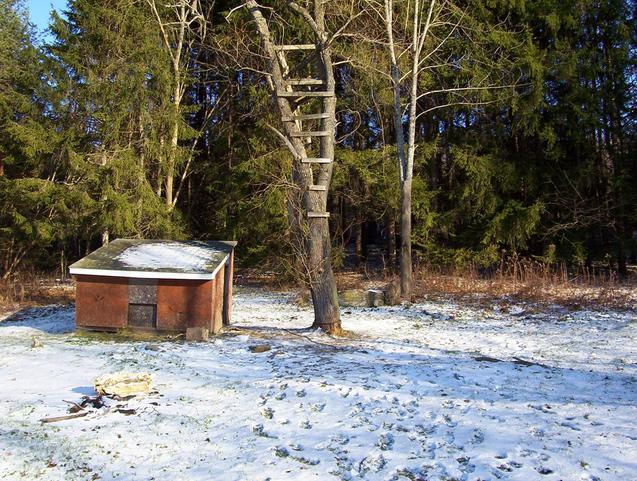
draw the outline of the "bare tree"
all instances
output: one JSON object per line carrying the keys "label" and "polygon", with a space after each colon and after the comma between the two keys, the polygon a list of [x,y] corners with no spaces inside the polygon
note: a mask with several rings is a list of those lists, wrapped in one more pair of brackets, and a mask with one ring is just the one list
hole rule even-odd
{"label": "bare tree", "polygon": [[[248,11],[258,34],[267,65],[267,77],[278,111],[282,127],[268,126],[293,156],[292,179],[296,191],[292,194],[299,201],[290,203],[296,211],[290,213],[291,225],[298,239],[302,263],[312,296],[315,316],[313,327],[319,327],[330,333],[341,333],[341,328],[337,291],[331,263],[331,241],[328,222],[327,201],[334,160],[336,95],[331,50],[331,42],[335,36],[328,34],[325,19],[325,2],[321,0],[308,1],[304,4],[287,0],[284,5],[306,23],[313,38],[306,44],[276,44],[275,37],[262,8],[255,0],[246,0],[243,5]],[[303,112],[302,107],[316,105],[317,99],[321,109],[317,112]],[[313,148],[314,139],[318,139],[318,149]],[[310,77],[298,77],[309,71]],[[318,151],[316,158],[311,155],[311,151]],[[268,9],[268,17],[272,17],[272,9]],[[304,128],[308,125],[319,125],[313,128]]]}
{"label": "bare tree", "polygon": [[[412,184],[417,143],[417,124],[419,117],[436,110],[454,106],[468,105],[474,107],[493,102],[475,93],[515,86],[515,82],[505,80],[507,74],[513,74],[502,46],[484,44],[476,48],[471,42],[479,34],[474,25],[469,26],[469,14],[455,2],[448,0],[414,0],[396,3],[392,0],[367,0],[358,6],[366,12],[364,28],[359,24],[355,26],[350,36],[364,40],[384,50],[388,57],[387,71],[380,65],[365,64],[366,68],[371,69],[389,80],[393,94],[393,120],[399,168],[401,197],[400,246],[400,280],[402,297],[409,300],[412,296]],[[435,72],[450,68],[460,72],[468,62],[474,65],[483,64],[474,71],[486,72],[478,77],[470,75],[465,84],[436,84],[435,80],[423,81],[422,77],[425,72],[430,80],[436,78]],[[465,50],[459,53],[446,48],[447,44],[459,38],[465,41]],[[472,57],[476,50],[480,51],[479,59]]]}
{"label": "bare tree", "polygon": [[[160,30],[163,44],[170,57],[172,74],[172,90],[170,94],[171,111],[167,152],[164,174],[159,176],[158,189],[161,189],[161,178],[163,177],[166,204],[171,210],[175,205],[178,197],[175,193],[174,183],[178,160],[178,150],[182,120],[182,104],[188,83],[189,70],[192,60],[190,53],[194,46],[196,41],[205,35],[206,19],[203,14],[199,0],[174,0],[168,3],[155,0],[146,0],[156,20]],[[188,153],[191,157],[194,149],[189,149]],[[187,172],[182,177],[182,184]],[[180,185],[178,192],[182,190]]]}

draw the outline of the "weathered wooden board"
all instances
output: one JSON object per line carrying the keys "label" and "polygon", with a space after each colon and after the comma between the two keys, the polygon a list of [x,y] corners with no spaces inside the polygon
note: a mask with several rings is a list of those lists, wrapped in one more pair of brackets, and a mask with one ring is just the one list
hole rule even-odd
{"label": "weathered wooden board", "polygon": [[330,131],[300,131],[298,132],[292,132],[290,135],[293,137],[325,137],[330,135]]}
{"label": "weathered wooden board", "polygon": [[157,279],[149,279],[129,278],[129,303],[134,304],[156,304],[157,300]]}
{"label": "weathered wooden board", "polygon": [[302,159],[302,163],[311,163],[326,164],[331,163],[331,159],[329,158],[304,158],[306,159]]}
{"label": "weathered wooden board", "polygon": [[333,91],[289,91],[279,90],[277,92],[277,96],[282,97],[331,97],[335,95]]}
{"label": "weathered wooden board", "polygon": [[277,50],[284,51],[307,50],[315,50],[317,45],[313,44],[288,44],[286,45],[276,45],[275,48]]}
{"label": "weathered wooden board", "polygon": [[129,304],[128,315],[128,327],[147,328],[156,328],[157,322],[157,306],[154,304]]}
{"label": "weathered wooden board", "polygon": [[330,117],[330,113],[316,113],[314,114],[298,114],[290,116],[283,116],[282,119],[284,121],[291,121],[314,120],[325,119]]}
{"label": "weathered wooden board", "polygon": [[290,85],[320,85],[324,84],[324,80],[315,78],[303,78],[299,79],[288,79],[287,82]]}

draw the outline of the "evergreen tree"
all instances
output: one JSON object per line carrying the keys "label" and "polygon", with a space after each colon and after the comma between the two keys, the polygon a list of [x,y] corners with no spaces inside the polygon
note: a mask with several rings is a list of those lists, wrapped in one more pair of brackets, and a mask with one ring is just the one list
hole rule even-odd
{"label": "evergreen tree", "polygon": [[158,39],[158,29],[149,11],[136,3],[125,1],[110,1],[98,2],[78,0],[70,3],[65,18],[55,15],[52,26],[55,40],[48,50],[52,76],[50,80],[53,116],[75,137],[63,146],[78,163],[72,167],[80,185],[96,203],[91,235],[101,235],[103,242],[108,242],[109,236],[176,236],[181,231],[179,216],[170,213],[172,206],[162,205],[161,195],[163,184],[164,160],[168,147],[165,142],[173,114],[170,105],[170,62]]}
{"label": "evergreen tree", "polygon": [[[149,0],[71,0],[65,16],[52,16],[53,43],[38,50],[22,2],[18,0],[0,0],[0,252],[3,277],[20,268],[53,268],[81,255],[113,236],[238,238],[243,263],[295,271],[299,266],[293,255],[289,203],[291,156],[270,127],[278,122],[265,88],[267,82],[258,39],[248,23],[236,16],[225,19],[237,2],[160,3]],[[546,257],[581,266],[604,265],[623,273],[637,255],[637,163],[633,155],[637,144],[637,29],[635,1],[529,0],[447,3],[465,13],[460,25],[451,10],[424,48],[434,52],[418,77],[413,130],[412,231],[415,259],[432,264],[494,266],[505,255]],[[364,264],[366,243],[385,242],[387,266],[394,267],[396,244],[406,240],[397,233],[400,185],[395,166],[397,132],[409,132],[410,111],[394,122],[394,90],[386,75],[391,58],[381,41],[387,30],[362,14],[347,22],[352,2],[330,2],[324,18],[329,29],[344,34],[332,41],[337,112],[335,166],[328,207],[336,265],[346,265],[346,254],[353,249],[357,263]],[[302,18],[285,6],[271,23],[275,37],[306,39],[310,33]],[[405,2],[396,2],[394,40],[408,48],[412,25]],[[515,88],[463,90],[480,85],[481,78],[490,85],[516,83]],[[408,82],[401,80],[397,93],[408,100]],[[193,25],[179,42],[184,17]],[[410,70],[405,54],[397,62],[399,69]]]}
{"label": "evergreen tree", "polygon": [[76,230],[84,221],[83,210],[91,204],[83,193],[62,182],[54,152],[55,146],[60,138],[57,126],[46,114],[48,105],[42,95],[43,59],[39,51],[34,47],[32,39],[33,34],[22,3],[12,0],[1,0],[0,5],[0,254],[2,261],[0,272],[6,278],[26,261],[49,267],[57,262],[58,257],[50,254],[54,249],[61,253],[61,264],[64,265],[64,243],[76,234]]}

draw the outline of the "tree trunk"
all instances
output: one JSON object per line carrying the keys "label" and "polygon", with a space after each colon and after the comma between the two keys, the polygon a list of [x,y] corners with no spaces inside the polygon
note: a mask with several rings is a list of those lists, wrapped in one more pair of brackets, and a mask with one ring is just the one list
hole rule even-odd
{"label": "tree trunk", "polygon": [[[413,21],[412,56],[411,83],[410,87],[407,151],[407,158],[404,178],[401,187],[401,274],[401,294],[403,298],[410,301],[412,297],[412,244],[411,240],[412,208],[412,182],[416,144],[415,140],[417,114],[419,67],[419,43],[421,39],[418,32],[420,6],[419,8],[419,0],[415,0],[414,6],[415,12]],[[432,9],[434,1],[432,0],[430,5]]]}
{"label": "tree trunk", "polygon": [[400,261],[400,271],[401,297],[408,300],[411,296],[411,279],[412,275],[411,256],[411,176],[408,175],[408,164],[405,146],[405,137],[402,116],[400,80],[400,71],[395,64],[392,68],[392,74],[394,97],[394,125],[397,148],[400,179],[401,199],[400,234],[401,238]]}
{"label": "tree trunk", "polygon": [[387,245],[387,249],[388,261],[391,271],[394,271],[396,266],[396,225],[393,212],[388,212],[386,219]]}
{"label": "tree trunk", "polygon": [[[185,80],[188,68],[188,58],[193,47],[194,32],[202,25],[198,1],[182,1],[158,8],[156,0],[146,0],[159,26],[164,46],[171,59],[174,85],[171,93],[172,123],[170,130],[170,142],[166,159],[166,170],[164,182],[165,194],[165,204],[168,209],[172,210],[176,201],[174,190],[174,179],[177,160],[181,112],[180,108],[185,88]],[[171,8],[173,17],[169,19],[162,18],[162,8]],[[158,196],[161,192],[161,183],[157,187]]]}
{"label": "tree trunk", "polygon": [[355,221],[355,249],[356,265],[360,267],[363,259],[363,222],[359,213],[358,208],[357,211]]}
{"label": "tree trunk", "polygon": [[400,262],[400,273],[401,295],[407,300],[411,300],[412,290],[412,275],[411,222],[412,203],[411,199],[412,189],[412,180],[411,177],[401,182],[401,212],[400,235],[401,239]]}
{"label": "tree trunk", "polygon": [[310,273],[310,288],[313,302],[314,316],[313,328],[320,328],[329,333],[339,334],[341,330],[339,307],[337,290],[331,263],[331,239],[329,233],[328,218],[310,219],[310,234],[308,240],[308,253]]}
{"label": "tree trunk", "polygon": [[145,145],[145,135],[142,110],[143,106],[142,106],[138,114],[138,138],[137,153],[139,158],[140,174],[140,181],[143,182],[146,180],[145,165],[145,156],[146,152]]}
{"label": "tree trunk", "polygon": [[619,276],[623,278],[627,277],[628,273],[627,258],[623,242],[621,238],[618,239],[617,256],[617,268]]}
{"label": "tree trunk", "polygon": [[390,51],[392,58],[391,72],[393,95],[393,114],[394,128],[397,150],[401,192],[401,210],[400,225],[401,241],[400,264],[401,298],[411,298],[411,273],[412,269],[411,262],[411,177],[409,173],[403,122],[403,112],[401,98],[401,74],[395,54],[392,32],[393,24],[393,2],[386,0],[386,26],[388,34]]}
{"label": "tree trunk", "polygon": [[[315,318],[312,327],[318,327],[328,332],[338,334],[342,331],[341,327],[337,288],[332,268],[331,239],[329,229],[329,223],[327,217],[317,219],[308,219],[311,227],[309,241],[311,245],[309,249],[312,261],[311,265],[318,268],[317,274],[311,285]],[[335,153],[336,104],[335,85],[330,47],[325,44],[327,36],[324,30],[324,3],[320,1],[315,1],[315,21],[322,34],[317,39],[319,71],[325,81],[326,90],[334,93],[330,96],[323,99],[323,112],[329,114],[328,118],[323,119],[321,123],[321,129],[330,132],[329,136],[321,137],[320,146],[320,156],[331,160],[330,164],[320,164],[317,183],[326,186],[326,191],[315,192],[318,202],[311,204],[312,208],[318,207],[323,211],[327,211],[327,199],[332,172]],[[314,253],[320,253],[320,257],[314,259]]]}
{"label": "tree trunk", "polygon": [[[173,197],[174,183],[175,167],[177,154],[179,135],[179,110],[178,97],[176,97],[174,106],[173,106],[175,118],[172,128],[171,139],[169,149],[169,156],[167,166],[165,184],[165,201],[166,205],[169,209],[173,209]],[[179,96],[180,92],[178,85],[175,89],[174,95]]]}
{"label": "tree trunk", "polygon": [[411,68],[408,76],[409,82],[409,90],[407,106],[408,116],[407,135],[405,135],[403,123],[404,111],[402,107],[402,96],[404,91],[401,87],[401,74],[398,65],[398,59],[406,50],[397,56],[394,40],[393,0],[385,0],[384,4],[385,12],[384,19],[388,42],[387,46],[391,57],[391,75],[393,92],[394,124],[400,172],[401,200],[401,215],[400,222],[401,244],[400,263],[401,295],[404,299],[411,300],[412,294],[411,216],[412,208],[411,202],[412,184],[416,145],[415,141],[416,133],[419,76],[422,68],[420,56],[430,27],[435,4],[435,0],[430,0],[425,22],[421,24],[421,0],[413,0],[413,15],[409,9],[412,22],[411,35],[411,42],[408,48],[411,58]]}
{"label": "tree trunk", "polygon": [[164,148],[165,142],[163,128],[159,138],[159,151],[160,155],[157,163],[156,178],[156,194],[158,198],[161,198],[162,193],[163,181],[163,172],[162,159],[164,152]]}

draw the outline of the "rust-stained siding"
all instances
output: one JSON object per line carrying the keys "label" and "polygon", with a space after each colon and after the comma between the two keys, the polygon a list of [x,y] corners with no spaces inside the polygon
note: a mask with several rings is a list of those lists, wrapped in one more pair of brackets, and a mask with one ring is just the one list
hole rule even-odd
{"label": "rust-stained siding", "polygon": [[214,281],[182,280],[168,280],[159,279],[157,287],[157,330],[184,331],[188,327],[204,327],[210,329],[213,315],[212,304]]}
{"label": "rust-stained siding", "polygon": [[78,327],[95,328],[111,328],[115,329],[126,327],[128,312],[128,278],[96,276],[77,275],[76,279],[77,283],[76,292],[76,323]]}

